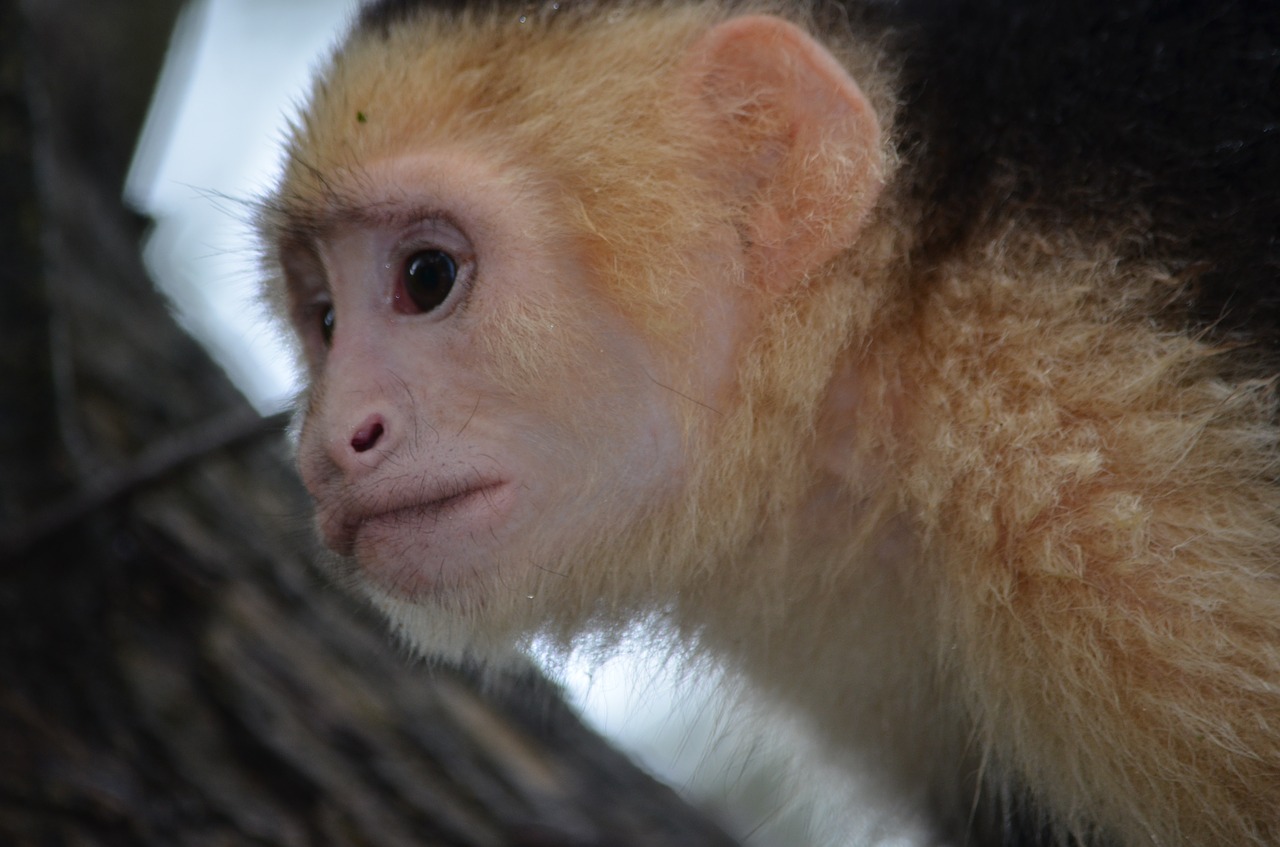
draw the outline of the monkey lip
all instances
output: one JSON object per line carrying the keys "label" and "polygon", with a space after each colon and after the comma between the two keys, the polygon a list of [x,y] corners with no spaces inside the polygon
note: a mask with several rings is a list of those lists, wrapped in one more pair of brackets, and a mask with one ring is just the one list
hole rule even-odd
{"label": "monkey lip", "polygon": [[393,535],[403,537],[406,533],[421,536],[430,545],[432,537],[455,528],[464,529],[486,517],[497,518],[504,512],[508,498],[504,494],[510,488],[505,481],[484,480],[471,483],[461,488],[455,485],[412,499],[383,500],[370,503],[349,503],[322,520],[326,544],[339,554],[362,558],[360,549],[376,542],[378,538]]}

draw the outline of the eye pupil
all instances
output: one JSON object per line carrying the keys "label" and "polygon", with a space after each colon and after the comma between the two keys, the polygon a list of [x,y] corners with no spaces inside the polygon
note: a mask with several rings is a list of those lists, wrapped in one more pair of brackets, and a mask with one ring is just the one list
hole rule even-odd
{"label": "eye pupil", "polygon": [[336,314],[333,307],[329,306],[324,311],[321,318],[321,336],[324,343],[327,347],[331,344],[336,324]]}
{"label": "eye pupil", "polygon": [[432,249],[419,252],[411,256],[405,264],[403,282],[405,291],[415,306],[423,312],[428,312],[438,307],[446,301],[457,279],[457,268],[454,258],[444,251]]}

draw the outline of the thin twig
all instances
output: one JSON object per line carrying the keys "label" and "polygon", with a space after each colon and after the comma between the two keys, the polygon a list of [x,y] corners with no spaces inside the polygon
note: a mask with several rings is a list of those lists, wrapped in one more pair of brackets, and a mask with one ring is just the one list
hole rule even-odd
{"label": "thin twig", "polygon": [[290,413],[286,412],[264,417],[250,408],[242,408],[213,417],[188,429],[167,437],[141,453],[127,465],[96,477],[69,497],[24,519],[22,528],[10,528],[0,535],[0,560],[16,559],[45,540],[68,529],[89,515],[137,489],[167,476],[190,462],[247,439],[284,428],[290,420]]}

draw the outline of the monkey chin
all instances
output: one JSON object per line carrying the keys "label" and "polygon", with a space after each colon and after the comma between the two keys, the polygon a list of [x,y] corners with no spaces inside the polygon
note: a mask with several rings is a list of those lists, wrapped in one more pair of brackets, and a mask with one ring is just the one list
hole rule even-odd
{"label": "monkey chin", "polygon": [[332,536],[326,533],[329,546],[345,558],[359,579],[380,593],[412,603],[446,600],[482,603],[484,592],[475,590],[483,575],[497,567],[494,551],[512,518],[514,485],[503,482],[487,482],[441,498],[420,503],[398,504],[345,518]]}
{"label": "monkey chin", "polygon": [[407,531],[380,537],[378,554],[362,553],[334,558],[334,568],[351,582],[352,589],[382,614],[403,646],[430,662],[443,661],[497,670],[526,666],[531,647],[547,629],[552,611],[546,606],[547,592],[539,588],[539,566],[528,563],[527,557],[497,549],[473,550],[462,563],[446,559],[420,536]]}

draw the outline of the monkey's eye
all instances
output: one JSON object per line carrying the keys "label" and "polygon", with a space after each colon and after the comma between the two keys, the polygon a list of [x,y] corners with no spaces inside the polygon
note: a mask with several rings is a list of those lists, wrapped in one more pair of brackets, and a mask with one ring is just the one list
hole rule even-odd
{"label": "monkey's eye", "polygon": [[330,305],[322,309],[320,320],[320,332],[321,338],[326,348],[331,346],[334,332],[336,325],[336,314],[334,306]]}
{"label": "monkey's eye", "polygon": [[[438,249],[429,249],[413,253],[405,262],[394,297],[398,307],[404,311],[429,312],[439,307],[447,300],[457,281],[458,270],[456,261],[449,253]],[[410,308],[405,301],[406,297],[413,304]]]}

